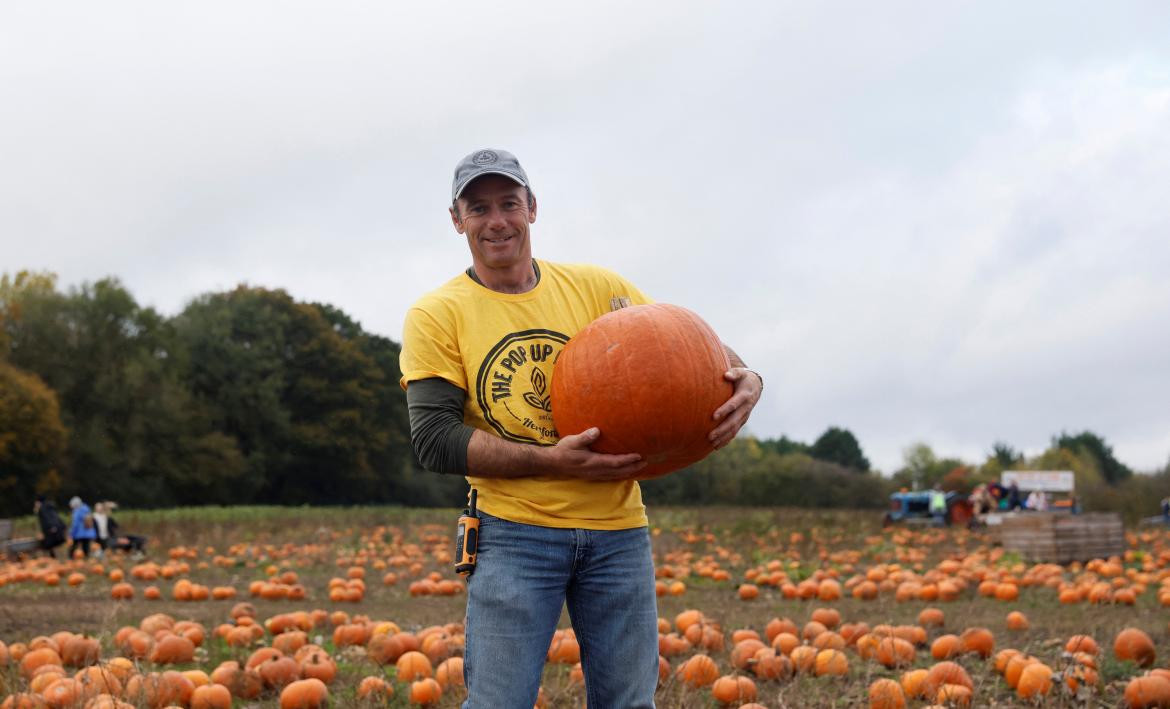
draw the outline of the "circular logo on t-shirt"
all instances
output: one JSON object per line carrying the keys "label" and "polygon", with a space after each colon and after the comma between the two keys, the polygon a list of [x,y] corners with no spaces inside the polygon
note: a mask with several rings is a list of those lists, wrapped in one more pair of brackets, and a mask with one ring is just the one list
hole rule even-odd
{"label": "circular logo on t-shirt", "polygon": [[549,330],[535,329],[509,334],[492,348],[482,362],[476,380],[476,400],[486,421],[503,438],[514,441],[552,445],[558,440],[551,413],[551,377],[556,359],[569,339],[567,335]]}
{"label": "circular logo on t-shirt", "polygon": [[498,156],[494,151],[488,150],[482,150],[474,155],[472,161],[477,165],[486,165],[494,163],[498,160]]}

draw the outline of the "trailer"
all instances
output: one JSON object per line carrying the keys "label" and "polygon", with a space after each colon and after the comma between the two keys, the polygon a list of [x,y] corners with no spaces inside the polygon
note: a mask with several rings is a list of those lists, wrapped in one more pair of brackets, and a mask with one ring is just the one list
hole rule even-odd
{"label": "trailer", "polygon": [[12,538],[13,521],[9,519],[0,519],[0,559],[7,559],[16,558],[23,554],[31,554],[40,548],[40,542],[35,538],[30,537]]}
{"label": "trailer", "polygon": [[1096,512],[1077,514],[1066,512],[1022,512],[989,513],[985,519],[993,539],[1007,551],[1019,554],[1022,559],[1030,563],[1045,562],[1064,564],[1122,555],[1127,547],[1121,515],[1111,512]]}

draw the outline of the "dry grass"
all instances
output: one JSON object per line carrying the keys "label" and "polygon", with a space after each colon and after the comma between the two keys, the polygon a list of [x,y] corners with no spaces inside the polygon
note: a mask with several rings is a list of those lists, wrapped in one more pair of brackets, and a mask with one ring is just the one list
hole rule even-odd
{"label": "dry grass", "polygon": [[[1167,615],[1150,589],[1135,605],[1060,605],[1051,589],[1025,588],[1017,601],[1007,603],[975,595],[973,587],[952,603],[896,602],[891,593],[866,602],[847,596],[831,603],[786,599],[777,589],[765,587],[757,600],[741,602],[735,592],[747,569],[773,559],[783,560],[791,577],[797,581],[818,569],[853,564],[859,570],[900,559],[907,568],[929,569],[945,558],[980,550],[987,540],[962,532],[945,534],[929,544],[898,545],[892,532],[881,532],[877,513],[780,509],[663,509],[651,511],[657,562],[675,565],[681,557],[693,563],[709,555],[732,574],[727,582],[694,576],[686,578],[687,591],[659,598],[659,616],[671,621],[685,609],[697,609],[719,623],[728,639],[734,629],[753,628],[762,634],[771,617],[788,617],[803,626],[814,609],[823,606],[836,607],[845,622],[912,624],[926,605],[943,608],[947,629],[930,630],[930,637],[981,625],[995,633],[996,649],[1013,647],[1042,659],[1059,670],[1068,661],[1060,654],[1067,637],[1081,632],[1094,636],[1105,650],[1099,691],[1085,697],[1055,690],[1041,706],[1120,707],[1125,681],[1138,672],[1132,665],[1114,660],[1109,649],[1118,630],[1136,625],[1154,638],[1162,665],[1168,656]],[[296,609],[340,609],[396,622],[406,630],[462,621],[464,597],[410,596],[405,580],[393,586],[382,586],[381,573],[370,568],[366,598],[359,604],[329,603],[328,579],[343,574],[346,559],[371,542],[369,532],[380,527],[386,542],[400,535],[400,543],[420,543],[426,535],[450,535],[457,512],[453,510],[413,510],[400,508],[192,508],[157,512],[125,512],[118,517],[125,530],[151,535],[153,560],[167,559],[167,549],[180,546],[199,551],[188,577],[202,585],[234,585],[241,592],[237,600],[252,600],[262,618]],[[200,602],[148,601],[140,596],[144,583],[133,582],[140,593],[128,603],[108,599],[111,582],[91,574],[80,587],[15,583],[0,587],[0,639],[10,644],[64,629],[98,635],[108,656],[113,656],[112,635],[120,627],[161,611],[178,619],[195,619],[210,629],[227,620],[232,601]],[[897,677],[901,674],[860,658],[849,649],[850,674],[839,679],[803,675],[782,682],[757,681],[759,702],[769,707],[865,707],[868,684],[879,677]],[[294,569],[310,593],[305,602],[246,599],[248,583],[265,577],[265,566]],[[976,706],[1023,706],[987,661],[971,655],[961,659],[976,685]],[[393,679],[393,669],[382,670],[351,652],[338,652],[340,675],[331,688],[337,706],[355,706],[354,690],[361,676],[380,674]],[[543,686],[550,707],[582,707],[584,693],[569,682],[567,666],[548,665]],[[659,689],[658,704],[663,707],[717,707],[708,690],[689,690],[673,680]],[[220,660],[239,655],[216,638],[202,648],[200,668],[210,671]],[[247,545],[230,568],[197,564],[240,544]],[[1010,610],[1022,610],[1032,622],[1029,631],[1009,632],[1004,619]],[[22,686],[14,668],[0,669],[0,686]],[[725,651],[712,653],[722,672],[730,672],[730,642]],[[285,545],[312,546],[312,551],[284,557]],[[438,570],[444,577],[453,577],[448,566],[431,562],[422,573]],[[929,667],[929,650],[920,649],[915,667]],[[406,687],[400,683],[393,706],[405,706]],[[236,706],[277,707],[276,699]],[[130,560],[107,560],[106,570],[119,564],[129,569]],[[446,696],[441,706],[458,706],[457,696]],[[850,553],[855,557],[846,562],[832,554]],[[170,582],[158,582],[169,600]],[[908,706],[925,706],[928,702],[913,700]],[[328,631],[320,641],[331,648]],[[1161,545],[1164,535],[1146,543]]]}

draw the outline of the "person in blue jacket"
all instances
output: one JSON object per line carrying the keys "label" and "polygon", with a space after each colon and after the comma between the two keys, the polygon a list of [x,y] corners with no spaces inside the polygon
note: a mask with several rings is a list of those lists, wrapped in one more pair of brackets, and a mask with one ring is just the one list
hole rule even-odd
{"label": "person in blue jacket", "polygon": [[80,546],[84,555],[88,558],[91,544],[96,538],[96,529],[91,510],[77,495],[70,499],[69,505],[72,511],[70,537],[72,541],[68,556],[72,558]]}

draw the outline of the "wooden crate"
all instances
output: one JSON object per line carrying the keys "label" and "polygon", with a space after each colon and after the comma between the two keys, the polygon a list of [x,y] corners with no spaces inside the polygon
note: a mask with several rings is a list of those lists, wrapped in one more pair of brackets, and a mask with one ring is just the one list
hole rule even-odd
{"label": "wooden crate", "polygon": [[1021,512],[1004,515],[995,529],[999,540],[1005,550],[1017,553],[1028,562],[1050,562],[1062,564],[1120,555],[1125,551],[1124,528],[1119,514],[1102,512],[1075,515],[1061,512]]}

